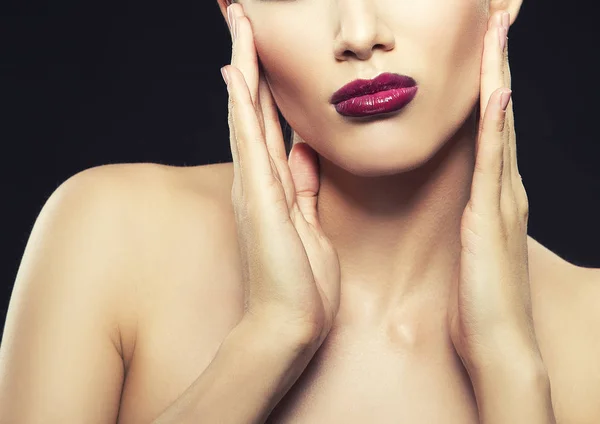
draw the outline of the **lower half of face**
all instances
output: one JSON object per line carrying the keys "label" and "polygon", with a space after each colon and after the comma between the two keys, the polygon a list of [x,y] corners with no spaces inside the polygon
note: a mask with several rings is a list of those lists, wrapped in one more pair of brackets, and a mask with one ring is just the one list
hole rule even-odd
{"label": "lower half of face", "polygon": [[[344,10],[345,7],[358,7],[349,3],[306,0],[254,3],[245,7],[251,20],[258,54],[276,102],[282,114],[300,138],[333,163],[358,176],[380,176],[411,170],[426,162],[463,127],[479,103],[480,73],[484,38],[488,19],[487,0],[461,0],[450,2],[443,0],[377,0],[362,3],[361,10]],[[332,94],[342,86],[356,78],[371,79],[384,71],[411,76],[417,83],[416,95],[406,106],[394,112],[366,117],[350,117],[340,114],[330,100]],[[369,56],[357,55],[351,49],[356,43],[343,44],[346,38],[355,40],[358,32],[373,40]],[[378,47],[376,40],[382,32],[386,32],[387,48]],[[349,46],[344,56],[339,56],[339,45]]]}

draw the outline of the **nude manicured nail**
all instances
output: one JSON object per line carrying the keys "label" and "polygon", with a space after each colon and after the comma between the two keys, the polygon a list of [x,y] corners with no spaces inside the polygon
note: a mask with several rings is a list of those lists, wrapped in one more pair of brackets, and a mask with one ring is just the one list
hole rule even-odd
{"label": "nude manicured nail", "polygon": [[232,37],[235,41],[236,33],[235,17],[232,10],[232,5],[231,5],[227,7],[227,14],[228,22],[232,33]]}
{"label": "nude manicured nail", "polygon": [[512,90],[508,89],[504,89],[506,90],[503,90],[501,95],[500,98],[500,103],[499,105],[503,111],[505,111],[509,102],[512,92]]}
{"label": "nude manicured nail", "polygon": [[221,69],[220,68],[223,79],[228,87],[229,84],[229,77],[224,65]]}

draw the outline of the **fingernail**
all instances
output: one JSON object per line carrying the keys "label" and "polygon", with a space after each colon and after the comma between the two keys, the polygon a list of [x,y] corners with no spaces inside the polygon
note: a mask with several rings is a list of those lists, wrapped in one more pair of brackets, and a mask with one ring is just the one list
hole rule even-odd
{"label": "fingernail", "polygon": [[498,27],[498,31],[499,43],[501,50],[502,51],[504,51],[506,44],[507,34],[505,29],[503,28],[505,27]]}
{"label": "fingernail", "polygon": [[500,106],[503,111],[505,111],[509,102],[511,96],[512,90],[508,89],[504,91],[503,91],[500,97]]}
{"label": "fingernail", "polygon": [[232,37],[235,41],[236,34],[235,17],[232,10],[232,5],[227,6],[227,14],[229,26],[231,30],[232,34]]}
{"label": "fingernail", "polygon": [[225,68],[227,67],[225,66],[220,69],[223,78],[227,86],[228,86],[229,82],[229,77],[227,72]]}

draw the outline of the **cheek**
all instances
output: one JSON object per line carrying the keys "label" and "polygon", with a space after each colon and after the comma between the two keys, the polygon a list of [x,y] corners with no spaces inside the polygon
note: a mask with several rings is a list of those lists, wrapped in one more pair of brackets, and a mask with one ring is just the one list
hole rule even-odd
{"label": "cheek", "polygon": [[[257,10],[252,19],[256,49],[275,100],[280,110],[288,122],[293,126],[302,115],[309,119],[310,112],[323,113],[317,109],[328,101],[329,96],[347,77],[333,55],[333,34],[332,24],[324,17],[327,13],[322,3],[318,0],[314,3],[304,3],[299,0],[292,2],[271,2],[261,10]],[[307,22],[314,22],[314,25],[307,25]]]}
{"label": "cheek", "polygon": [[[472,107],[477,101],[480,93],[481,73],[481,66],[483,55],[484,37],[487,30],[488,14],[487,10],[481,7],[479,1],[472,3],[470,8],[464,8],[458,16],[461,20],[453,37],[453,46],[447,46],[446,53],[442,58],[448,70],[444,83],[447,88],[445,93],[450,102],[457,105],[459,111],[463,105]],[[459,115],[459,119],[464,118]]]}
{"label": "cheek", "polygon": [[[335,62],[331,51],[327,49],[325,43],[314,41],[316,37],[315,32],[308,28],[299,26],[295,29],[293,26],[279,31],[272,28],[264,30],[256,40],[256,48],[266,76],[276,101],[282,112],[287,110],[301,108],[307,109],[312,103],[326,101],[325,93],[340,82],[335,82],[331,86],[331,81],[327,81],[327,76],[335,72]],[[337,74],[337,81],[341,75]]]}
{"label": "cheek", "polygon": [[422,79],[421,93],[423,100],[423,113],[428,116],[443,111],[444,119],[449,128],[466,119],[472,108],[477,102],[480,85],[480,72],[483,47],[483,40],[487,27],[488,16],[487,1],[475,0],[465,0],[449,2],[443,2],[436,0],[426,0],[415,7],[417,16],[408,31],[407,54],[408,59],[414,54],[417,59],[414,65],[414,73]]}
{"label": "cheek", "polygon": [[429,57],[433,60],[440,61],[439,65],[448,71],[447,73],[457,82],[472,82],[474,75],[478,79],[483,48],[483,39],[487,26],[487,12],[482,8],[480,0],[457,2],[458,7],[449,8],[448,12],[452,18],[453,25],[446,26],[445,30],[440,28],[443,32],[435,37],[435,43],[429,43]]}

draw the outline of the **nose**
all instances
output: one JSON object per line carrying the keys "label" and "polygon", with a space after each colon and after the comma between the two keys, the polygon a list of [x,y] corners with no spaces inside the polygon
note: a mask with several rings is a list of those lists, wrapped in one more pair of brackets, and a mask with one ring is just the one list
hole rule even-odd
{"label": "nose", "polygon": [[372,56],[374,49],[378,48],[386,51],[394,48],[394,38],[393,33],[387,24],[380,18],[384,15],[378,10],[378,0],[337,0],[339,18],[339,28],[335,38],[335,57],[339,60],[346,60],[353,56],[361,60],[367,60]]}

